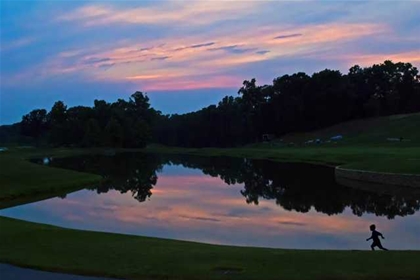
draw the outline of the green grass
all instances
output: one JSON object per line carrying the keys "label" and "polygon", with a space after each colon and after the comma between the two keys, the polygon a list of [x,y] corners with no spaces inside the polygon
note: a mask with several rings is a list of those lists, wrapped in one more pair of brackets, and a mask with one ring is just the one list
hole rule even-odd
{"label": "green grass", "polygon": [[[350,279],[420,279],[417,273],[420,251],[365,252],[361,251],[325,251],[289,250],[219,246],[153,238],[73,230],[0,217],[0,261],[40,269],[90,275],[112,276],[134,279]],[[240,148],[224,149],[189,149],[152,146],[142,151],[149,152],[178,153],[209,156],[228,156],[285,161],[298,161],[342,166],[357,169],[388,172],[420,174],[420,114],[415,114],[351,122],[316,132],[284,136],[284,142],[293,142],[302,147],[285,147],[275,144],[258,144]],[[26,159],[45,156],[63,157],[80,154],[103,152],[103,149],[21,149],[15,147],[0,153],[0,209],[63,194],[100,180],[100,176],[33,164]],[[308,146],[300,145],[307,140],[315,138],[327,138],[342,133],[345,137],[342,142]],[[387,142],[386,137],[403,137],[410,140],[405,142]]]}
{"label": "green grass", "polygon": [[[198,149],[171,148],[153,145],[146,150],[153,152],[182,153],[209,156],[225,156],[242,157],[280,161],[320,163],[334,166],[341,165],[346,168],[383,172],[397,173],[420,174],[420,113],[400,115],[352,121],[340,124],[324,129],[306,133],[295,133],[283,136],[281,141],[277,140],[270,143],[260,143],[238,148],[222,149],[213,149],[209,148]],[[331,137],[339,134],[344,135],[341,141],[326,143]],[[305,144],[306,140],[321,139],[323,144]],[[388,141],[387,138],[398,138],[403,137],[403,142]]]}
{"label": "green grass", "polygon": [[80,189],[84,186],[98,182],[101,178],[100,176],[56,168],[48,167],[29,162],[26,158],[41,157],[47,154],[57,156],[66,156],[81,153],[81,150],[69,150],[61,149],[49,150],[27,149],[10,149],[12,150],[0,153],[0,209],[47,198],[67,193],[74,190]]}
{"label": "green grass", "polygon": [[72,272],[80,274],[109,276],[136,279],[301,279],[418,279],[418,263],[420,252],[410,251],[371,252],[367,251],[331,251],[291,250],[222,246],[144,237],[73,230],[5,218],[0,218],[0,239],[3,243],[0,247],[0,261],[29,267],[55,271]]}
{"label": "green grass", "polygon": [[305,162],[335,166],[339,165],[346,168],[383,172],[415,174],[420,174],[420,147],[380,147],[358,146],[314,147],[286,147],[282,148],[276,147],[256,147],[221,149],[211,148],[197,149],[175,148],[152,146],[145,150],[149,152],[186,154],[206,156],[220,156],[243,157],[255,159],[265,159],[283,162]]}
{"label": "green grass", "polygon": [[[293,133],[282,137],[284,143],[288,143],[293,142],[297,144],[301,144],[309,140],[318,138],[324,141],[335,135],[343,135],[343,139],[339,142],[342,144],[360,146],[358,145],[389,146],[420,146],[420,113],[415,114],[395,115],[384,117],[365,119],[346,122],[323,129],[311,132],[303,133]],[[403,136],[403,142],[391,142],[386,139],[391,138],[398,138]]]}

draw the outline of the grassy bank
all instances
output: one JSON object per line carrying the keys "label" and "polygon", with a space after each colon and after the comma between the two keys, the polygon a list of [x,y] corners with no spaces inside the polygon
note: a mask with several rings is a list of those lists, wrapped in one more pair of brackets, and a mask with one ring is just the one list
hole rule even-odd
{"label": "grassy bank", "polygon": [[[341,144],[348,146],[354,145],[357,146],[392,146],[415,147],[420,145],[420,131],[418,128],[420,125],[420,113],[414,113],[416,114],[395,115],[357,120],[342,123],[329,127],[311,132],[293,133],[286,135],[282,138],[285,143],[293,142],[297,144],[302,143],[311,139],[319,139],[326,141],[331,137],[337,135],[342,135],[343,137],[340,141]],[[392,138],[396,140],[401,137],[403,141],[390,141]]]}
{"label": "grassy bank", "polygon": [[[288,250],[219,246],[170,240],[113,234],[73,230],[0,217],[0,262],[4,262],[41,269],[91,275],[111,276],[135,279],[339,279],[419,279],[417,269],[420,252],[414,251],[366,252],[362,251],[324,251]],[[131,150],[136,151],[189,154],[207,156],[225,156],[242,157],[280,161],[296,161],[334,165],[342,165],[349,168],[388,172],[420,174],[420,146],[416,141],[416,134],[411,134],[412,141],[404,142],[378,144],[374,141],[353,141],[348,134],[343,142],[318,145],[297,145],[290,147],[275,144],[261,144],[229,149],[189,149],[152,146],[143,150]],[[25,149],[13,148],[8,151],[0,153],[0,209],[66,193],[97,182],[101,179],[99,176],[61,169],[42,166],[31,163],[26,159],[46,156],[63,157],[87,153],[101,153],[103,149],[84,150],[80,149]],[[293,135],[295,143],[308,139],[309,135]],[[407,131],[412,131],[412,126],[400,123],[392,127],[405,127]],[[325,137],[338,130],[333,128],[330,132],[324,132]],[[377,134],[380,140],[387,134]],[[309,137],[317,137],[322,134],[314,134]]]}
{"label": "grassy bank", "polygon": [[18,149],[16,148],[0,154],[0,209],[43,199],[67,193],[74,190],[80,189],[84,186],[98,182],[101,179],[100,176],[44,166],[32,163],[26,159],[31,158],[42,157],[47,155],[58,157],[75,155],[86,152],[82,150],[58,149]]}
{"label": "grassy bank", "polygon": [[0,247],[0,261],[15,264],[55,271],[71,272],[89,275],[98,275],[137,279],[304,279],[418,279],[418,267],[419,252],[401,251],[378,252],[358,251],[322,251],[288,250],[242,247],[220,246],[152,238],[64,229],[56,227],[4,218],[0,218],[0,239],[3,243]]}
{"label": "grassy bank", "polygon": [[[193,149],[171,148],[156,146],[152,146],[147,150],[153,152],[184,153],[208,156],[225,156],[242,157],[280,161],[303,162],[317,163],[331,165],[342,165],[347,168],[383,172],[420,174],[420,113],[415,114],[399,115],[351,121],[316,131],[290,134],[284,136],[269,143],[260,143],[238,148],[226,149]],[[337,135],[342,135],[342,139],[338,141],[331,141],[330,138]],[[315,139],[320,139],[321,143],[317,144]]]}
{"label": "grassy bank", "polygon": [[305,162],[335,166],[339,165],[347,168],[383,172],[399,173],[420,174],[419,161],[420,163],[420,147],[399,147],[395,146],[383,147],[355,146],[313,147],[275,147],[271,146],[221,149],[211,148],[198,149],[178,148],[173,148],[157,146],[152,146],[144,150],[155,153],[174,153],[207,156],[220,156],[243,157],[255,159],[263,159],[286,162]]}
{"label": "grassy bank", "polygon": [[[318,164],[325,164],[334,166],[339,165],[347,168],[383,172],[415,174],[420,174],[420,147],[405,147],[391,146],[383,147],[361,146],[344,146],[291,147],[257,146],[225,149],[209,148],[200,149],[174,148],[154,146],[141,150],[118,150],[125,151],[186,154],[206,156],[220,156],[243,157],[257,159],[266,159],[276,161],[297,162],[306,162]],[[101,178],[97,175],[83,173],[62,169],[43,166],[29,162],[27,159],[46,156],[61,157],[83,154],[104,153],[105,149],[21,149],[16,148],[0,153],[0,209],[67,193],[98,182]]]}

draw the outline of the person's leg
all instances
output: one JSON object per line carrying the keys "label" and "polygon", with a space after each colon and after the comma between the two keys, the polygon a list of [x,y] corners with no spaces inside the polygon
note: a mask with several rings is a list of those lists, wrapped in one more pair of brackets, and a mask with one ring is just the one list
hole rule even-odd
{"label": "person's leg", "polygon": [[374,251],[375,251],[374,247],[376,246],[375,243],[372,243],[371,246],[371,250]]}
{"label": "person's leg", "polygon": [[378,245],[378,246],[380,249],[388,251],[387,250],[389,249],[384,248],[380,242]]}

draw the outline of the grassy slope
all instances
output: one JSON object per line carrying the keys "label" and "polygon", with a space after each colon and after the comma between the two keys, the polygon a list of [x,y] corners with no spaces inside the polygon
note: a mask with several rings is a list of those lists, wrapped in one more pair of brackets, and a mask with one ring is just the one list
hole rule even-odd
{"label": "grassy slope", "polygon": [[346,146],[327,147],[286,147],[282,148],[274,147],[254,147],[223,149],[209,148],[198,149],[158,147],[153,146],[145,150],[149,152],[185,154],[208,156],[222,156],[243,157],[257,159],[266,159],[275,161],[292,162],[305,162],[335,166],[339,165],[348,168],[384,172],[397,173],[420,174],[419,161],[420,163],[420,147],[380,147],[358,146]]}
{"label": "grassy slope", "polygon": [[82,151],[58,150],[16,149],[9,151],[0,153],[0,209],[7,207],[58,195],[82,188],[82,187],[100,180],[100,176],[61,169],[47,167],[32,163],[26,160],[27,158],[38,157],[45,155],[63,156],[80,153]]}
{"label": "grassy slope", "polygon": [[[315,144],[305,148],[302,152],[296,151],[302,157],[306,157],[303,153],[307,154],[308,159],[312,160],[317,158],[326,162],[339,163],[348,168],[387,172],[420,174],[420,113],[415,114],[399,115],[361,120],[352,121],[309,133],[303,133],[286,135],[283,140],[285,143],[292,142],[301,144],[310,139],[318,139],[326,140],[335,135],[343,134],[343,139],[337,143],[327,143],[323,144],[319,147]],[[398,142],[388,141],[387,138],[398,138],[403,136],[403,142]]]}
{"label": "grassy slope", "polygon": [[[0,261],[21,264],[31,267],[58,271],[73,272],[89,275],[99,275],[140,279],[158,278],[163,279],[213,279],[218,278],[227,279],[418,279],[418,268],[419,252],[401,251],[378,252],[356,251],[321,251],[289,250],[220,246],[170,240],[64,229],[56,227],[4,218],[0,218],[0,239],[3,243],[0,247]],[[227,270],[231,273],[224,274]]]}
{"label": "grassy slope", "polygon": [[[384,172],[420,174],[420,113],[415,114],[401,115],[353,121],[309,133],[297,133],[284,136],[282,142],[264,143],[249,145],[245,147],[228,149],[213,149],[209,148],[199,149],[168,148],[157,146],[149,147],[148,152],[186,153],[209,156],[216,156],[220,155],[240,157],[258,158],[282,161],[300,161],[336,165],[342,165],[349,168]],[[330,143],[304,145],[306,141],[319,138],[325,141],[331,137],[339,134],[344,135],[343,141]],[[403,136],[404,142],[389,142],[386,138],[398,138]],[[293,141],[294,147],[286,146]]]}
{"label": "grassy slope", "polygon": [[[383,145],[387,146],[391,144],[397,144],[397,146],[420,146],[420,113],[415,114],[399,115],[351,121],[316,131],[307,133],[298,133],[286,135],[283,139],[286,142],[302,143],[308,140],[320,138],[320,139],[327,140],[331,137],[339,134],[343,135],[342,143],[352,145]],[[401,143],[392,143],[386,140],[389,138],[398,138],[402,136],[405,140]]]}

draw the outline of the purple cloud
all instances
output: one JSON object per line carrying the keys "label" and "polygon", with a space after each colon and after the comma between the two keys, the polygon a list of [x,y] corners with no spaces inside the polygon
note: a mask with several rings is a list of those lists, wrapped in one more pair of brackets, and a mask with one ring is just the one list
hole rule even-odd
{"label": "purple cloud", "polygon": [[176,48],[175,51],[177,51],[187,49],[192,49],[205,47],[207,46],[211,46],[215,44],[215,42],[207,42],[209,43],[204,43],[196,44],[184,47]]}
{"label": "purple cloud", "polygon": [[256,51],[256,54],[264,55],[265,54],[271,52],[267,50],[262,50],[260,51]]}
{"label": "purple cloud", "polygon": [[285,221],[280,221],[279,224],[287,225],[298,226],[308,226],[306,225],[308,224],[299,222]]}
{"label": "purple cloud", "polygon": [[155,61],[159,60],[162,61],[160,60],[165,60],[171,57],[167,56],[162,56],[160,57],[155,57],[150,59],[151,61]]}
{"label": "purple cloud", "polygon": [[302,36],[304,34],[296,33],[295,34],[281,35],[278,36],[273,39],[284,39],[298,37]]}
{"label": "purple cloud", "polygon": [[102,68],[106,70],[114,66],[116,64],[114,63],[106,63],[108,64],[103,64],[99,65],[99,68]]}
{"label": "purple cloud", "polygon": [[244,48],[237,45],[229,45],[231,46],[226,46],[214,48],[208,49],[211,51],[216,51],[220,50],[225,51],[229,53],[236,54],[241,54],[258,50],[258,48]]}
{"label": "purple cloud", "polygon": [[198,48],[208,46],[214,45],[216,43],[212,42],[208,42],[210,43],[205,43],[193,45],[190,46],[190,48]]}
{"label": "purple cloud", "polygon": [[112,60],[109,58],[99,58],[93,57],[88,59],[84,62],[87,64],[93,64],[102,62],[106,62]]}

